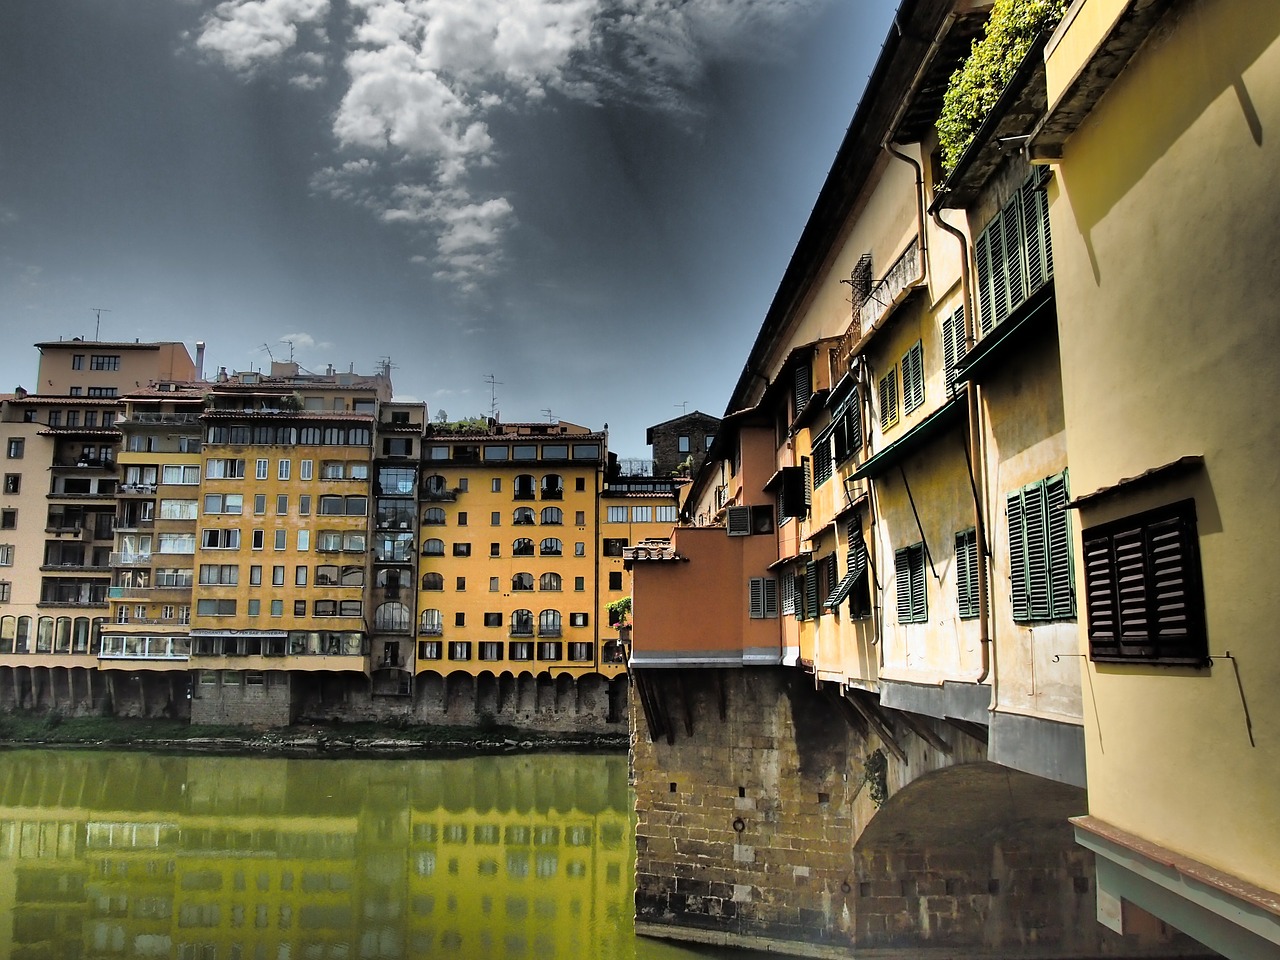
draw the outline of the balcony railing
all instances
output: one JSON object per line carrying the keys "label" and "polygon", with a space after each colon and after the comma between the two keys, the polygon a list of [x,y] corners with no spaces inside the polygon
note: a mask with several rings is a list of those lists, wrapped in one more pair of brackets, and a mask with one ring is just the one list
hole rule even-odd
{"label": "balcony railing", "polygon": [[419,636],[429,636],[438,637],[443,635],[443,629],[442,624],[420,624],[418,630]]}
{"label": "balcony railing", "polygon": [[114,552],[110,554],[110,566],[119,566],[149,565],[153,555],[149,552],[144,553],[138,552]]}
{"label": "balcony railing", "polygon": [[196,424],[200,422],[200,414],[192,413],[165,413],[144,412],[135,413],[123,422],[137,424]]}
{"label": "balcony railing", "polygon": [[142,600],[157,599],[180,592],[189,594],[193,590],[192,583],[180,586],[169,585],[145,586],[126,586],[110,587],[109,594],[109,599],[137,599]]}
{"label": "balcony railing", "polygon": [[921,276],[919,242],[918,237],[913,239],[906,249],[881,280],[872,286],[870,293],[858,309],[859,326],[864,336],[898,301],[900,297]]}

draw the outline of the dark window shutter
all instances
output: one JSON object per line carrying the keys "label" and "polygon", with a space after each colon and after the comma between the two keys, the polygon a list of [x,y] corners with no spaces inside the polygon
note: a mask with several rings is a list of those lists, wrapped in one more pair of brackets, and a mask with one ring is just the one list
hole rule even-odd
{"label": "dark window shutter", "polygon": [[[991,290],[991,328],[997,325],[1007,316],[1008,302],[1008,289],[1005,268],[1004,239],[1001,218],[998,214],[987,229],[986,234],[989,245],[990,278]],[[986,321],[984,316],[984,333],[987,332]]]}
{"label": "dark window shutter", "polygon": [[895,585],[898,623],[904,623],[910,621],[911,599],[911,577],[909,551],[905,548],[895,551]]}
{"label": "dark window shutter", "polygon": [[1027,589],[1027,564],[1025,539],[1026,533],[1023,515],[1023,502],[1021,492],[1015,492],[1007,495],[1006,504],[1008,525],[1012,615],[1014,620],[1023,621],[1029,619],[1029,609]]}
{"label": "dark window shutter", "polygon": [[1094,538],[1085,538],[1082,544],[1086,587],[1085,600],[1091,656],[1106,658],[1118,657],[1120,653],[1119,629],[1115,586],[1117,581],[1112,537],[1102,536]]}
{"label": "dark window shutter", "polygon": [[909,412],[919,407],[924,401],[923,342],[918,341],[904,356],[901,362],[903,382],[903,402],[904,412]]}
{"label": "dark window shutter", "polygon": [[749,578],[749,618],[754,619],[764,618],[764,580],[760,578]]}
{"label": "dark window shutter", "polygon": [[979,238],[975,245],[975,265],[977,276],[978,317],[982,336],[989,333],[994,326],[993,295],[993,274],[991,256],[991,247],[988,228]]}
{"label": "dark window shutter", "polygon": [[804,606],[806,619],[812,619],[818,615],[817,580],[817,565],[814,561],[806,564],[805,573],[805,587]]}
{"label": "dark window shutter", "polygon": [[924,622],[927,618],[927,605],[923,545],[912,548],[911,560],[912,618],[913,622]]}
{"label": "dark window shutter", "polygon": [[763,581],[763,613],[765,618],[777,618],[779,614],[778,580],[766,577]]}
{"label": "dark window shutter", "polygon": [[812,394],[811,377],[811,370],[807,364],[802,364],[796,367],[794,379],[793,420],[800,415],[809,401]]}
{"label": "dark window shutter", "polygon": [[979,615],[978,593],[978,579],[980,575],[979,557],[976,540],[976,530],[971,529],[955,534],[955,548],[958,612],[961,619],[970,619]]}
{"label": "dark window shutter", "polygon": [[751,532],[751,508],[743,505],[738,507],[728,507],[727,512],[727,536],[748,536]]}
{"label": "dark window shutter", "polygon": [[810,458],[806,457],[802,457],[801,462],[803,473],[803,500],[805,508],[804,514],[808,514],[808,509],[811,505],[811,500],[813,484]]}
{"label": "dark window shutter", "polygon": [[965,353],[964,310],[963,305],[949,317],[944,319],[942,333],[947,392],[948,396],[953,395],[957,376],[956,367]]}
{"label": "dark window shutter", "polygon": [[1023,222],[1026,240],[1027,288],[1029,293],[1034,292],[1052,276],[1052,262],[1048,218],[1048,203],[1046,191],[1036,183],[1034,177],[1021,187]]}
{"label": "dark window shutter", "polygon": [[1046,533],[1046,513],[1045,492],[1043,484],[1036,484],[1023,491],[1023,518],[1025,533],[1027,588],[1030,618],[1034,620],[1049,619],[1051,612],[1049,586],[1049,560]]}
{"label": "dark window shutter", "polygon": [[1026,282],[1023,270],[1024,251],[1023,240],[1024,235],[1021,229],[1021,205],[1020,194],[1015,194],[1007,203],[1001,214],[1004,252],[1004,273],[1007,283],[1007,300],[999,320],[1007,319],[1012,310],[1026,298]]}
{"label": "dark window shutter", "polygon": [[1065,508],[1068,500],[1067,477],[1065,473],[1046,479],[1044,484],[1046,501],[1046,514],[1051,605],[1050,616],[1056,619],[1063,619],[1075,616],[1075,609],[1070,542],[1070,525],[1069,514]]}

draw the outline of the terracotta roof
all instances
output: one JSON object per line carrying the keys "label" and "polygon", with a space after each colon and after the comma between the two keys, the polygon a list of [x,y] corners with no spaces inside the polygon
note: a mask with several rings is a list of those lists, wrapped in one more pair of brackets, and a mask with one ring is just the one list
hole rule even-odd
{"label": "terracotta roof", "polygon": [[293,411],[289,410],[271,411],[221,410],[207,410],[202,413],[202,419],[275,419],[280,418],[322,420],[348,420],[352,419],[371,422],[375,419],[372,414],[346,411]]}
{"label": "terracotta roof", "polygon": [[163,346],[170,346],[174,345],[185,346],[181,341],[131,342],[96,341],[72,339],[64,340],[39,342],[33,345],[38,349],[51,348],[66,348],[73,349],[96,348],[150,350],[158,349]]}
{"label": "terracotta roof", "polygon": [[14,401],[21,404],[28,404],[46,406],[68,405],[81,406],[89,405],[108,406],[120,406],[120,397],[97,397],[54,395],[28,395],[27,397]]}

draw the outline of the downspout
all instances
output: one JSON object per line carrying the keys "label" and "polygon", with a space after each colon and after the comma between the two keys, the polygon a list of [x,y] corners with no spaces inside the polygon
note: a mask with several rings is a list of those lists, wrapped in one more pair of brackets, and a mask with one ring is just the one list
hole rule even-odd
{"label": "downspout", "polygon": [[[985,462],[981,457],[981,423],[976,384],[970,383],[966,388],[968,416],[970,465],[983,465],[979,472],[983,480],[980,493],[975,490],[975,539],[982,553],[982,566],[978,581],[978,614],[982,670],[974,683],[983,684],[992,672],[988,578],[991,553],[987,542],[986,527],[982,506],[986,492],[986,477]],[[968,240],[962,231],[942,219],[940,209],[932,212],[933,221],[942,229],[956,238],[961,248],[961,282],[966,344],[970,349],[976,342],[974,304],[971,283],[971,258]],[[997,701],[997,682],[992,676],[991,709],[995,708]]]}

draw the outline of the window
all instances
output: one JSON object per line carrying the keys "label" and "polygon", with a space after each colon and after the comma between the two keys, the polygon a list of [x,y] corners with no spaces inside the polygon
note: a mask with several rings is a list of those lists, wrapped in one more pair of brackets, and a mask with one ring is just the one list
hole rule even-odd
{"label": "window", "polygon": [[949,398],[954,395],[958,372],[956,367],[967,351],[967,345],[965,336],[964,307],[960,306],[953,314],[943,319],[942,334],[944,353],[944,362],[947,394]]}
{"label": "window", "polygon": [[579,557],[585,556],[585,542],[578,541],[580,542],[575,542],[574,552],[574,556]]}
{"label": "window", "polygon": [[198,600],[196,612],[198,616],[234,616],[236,612],[236,599],[215,599],[207,598]]}
{"label": "window", "polygon": [[501,627],[503,622],[503,617],[501,612],[485,612],[483,621],[485,627]]}
{"label": "window", "polygon": [[926,622],[927,618],[926,586],[924,569],[925,559],[923,542],[899,549],[895,553],[895,571],[897,606],[897,622],[902,623]]}
{"label": "window", "polygon": [[917,341],[903,357],[901,362],[903,405],[904,413],[912,412],[924,403],[924,378],[922,341]]}
{"label": "window", "polygon": [[1195,501],[1188,499],[1083,530],[1084,592],[1090,660],[1116,662],[1141,662],[1205,666],[1209,659]]}
{"label": "window", "polygon": [[[216,458],[206,461],[205,475],[207,479],[244,479],[245,460],[241,459]],[[198,467],[194,479],[187,479],[185,471],[191,468],[164,466],[164,474],[162,482],[169,483],[198,483]],[[183,470],[183,479],[170,479],[170,470]]]}
{"label": "window", "polygon": [[[575,492],[585,492],[585,477],[577,477],[575,480]],[[597,449],[597,456],[598,454],[598,447]]]}
{"label": "window", "polygon": [[10,544],[0,544],[0,566],[12,566],[14,561],[14,545]]}
{"label": "window", "polygon": [[979,616],[979,578],[981,574],[975,527],[955,533],[955,562],[958,612],[961,619],[971,619]]}
{"label": "window", "polygon": [[541,497],[543,500],[552,499],[561,499],[563,496],[563,479],[560,475],[554,474],[544,475],[541,482]]}
{"label": "window", "polygon": [[619,591],[623,589],[622,580],[622,573],[618,571],[609,572],[608,579],[608,589],[612,591]]}
{"label": "window", "polygon": [[[241,514],[243,506],[243,496],[239,494],[207,494],[204,498],[203,513],[208,514]],[[194,510],[190,517],[165,517],[165,508],[168,504],[181,502],[182,501],[162,501],[162,518],[169,519],[194,519]]]}
{"label": "window", "polygon": [[532,591],[534,588],[534,579],[532,573],[522,572],[513,575],[511,590],[515,592],[526,591]]}
{"label": "window", "polygon": [[794,571],[788,571],[783,574],[781,585],[781,614],[786,615],[796,615],[798,611],[798,600],[797,579]]}
{"label": "window", "polygon": [[455,612],[455,626],[460,627],[465,626],[465,612]]}
{"label": "window", "polygon": [[539,589],[543,591],[560,591],[562,588],[562,581],[561,577],[558,573],[548,572],[541,575],[539,579]]}
{"label": "window", "polygon": [[452,548],[453,556],[458,557],[469,557],[471,554],[471,543],[454,543]]}
{"label": "window", "polygon": [[678,438],[678,452],[683,453],[690,453],[690,437],[686,435],[680,435]]}
{"label": "window", "polygon": [[[850,601],[850,615],[855,618],[867,618],[871,613],[868,553],[862,531],[862,519],[860,514],[856,514],[849,524],[847,533],[848,545],[845,577],[831,589],[822,606],[835,610],[847,597]],[[832,566],[829,579],[835,580],[834,554],[830,559]]]}
{"label": "window", "polygon": [[[107,398],[117,396],[118,391],[116,387],[94,386],[87,387],[86,395],[90,397]],[[86,425],[88,425],[88,418],[90,414],[86,413]]]}
{"label": "window", "polygon": [[585,577],[581,576],[576,576],[574,580],[574,588],[575,592],[583,592],[585,589]]}
{"label": "window", "polygon": [[816,490],[832,476],[832,454],[830,434],[823,434],[815,443],[812,450],[812,487]]}
{"label": "window", "polygon": [[72,357],[72,370],[84,370],[84,363],[85,355],[81,354],[74,354]]}
{"label": "window", "polygon": [[120,371],[120,355],[90,355],[90,369],[94,371]]}
{"label": "window", "polygon": [[533,525],[535,522],[535,515],[532,508],[524,507],[517,507],[513,513],[513,525]]}
{"label": "window", "polygon": [[491,514],[491,525],[496,526],[501,525],[501,513],[498,511],[493,511]]}
{"label": "window", "polygon": [[659,506],[655,508],[655,521],[665,523],[675,523],[678,519],[678,507],[673,506]]}
{"label": "window", "polygon": [[269,463],[268,459],[261,458],[256,460],[256,466],[255,475],[256,479],[264,480],[268,478],[268,473]]}
{"label": "window", "polygon": [[429,538],[423,542],[422,553],[425,556],[444,556],[444,541],[437,538]]}
{"label": "window", "polygon": [[897,368],[893,367],[879,382],[880,423],[881,429],[887,429],[896,423],[898,419],[898,403]]}
{"label": "window", "polygon": [[500,477],[493,477],[491,480],[491,492],[496,493],[501,492],[502,482]]}
{"label": "window", "polygon": [[0,512],[0,529],[12,530],[16,528],[16,523],[17,509],[5,509]]}
{"label": "window", "polygon": [[257,550],[261,550],[264,548],[265,540],[265,531],[258,529],[252,531],[252,549]]}
{"label": "window", "polygon": [[260,600],[255,598],[256,599],[250,599],[247,604],[247,615],[250,617],[257,617],[260,613]]}
{"label": "window", "polygon": [[5,494],[18,494],[20,490],[21,474],[4,474],[4,484],[3,488]]}
{"label": "window", "polygon": [[308,581],[308,567],[304,565],[299,565],[295,567],[295,585],[300,586],[306,586]]}
{"label": "window", "polygon": [[453,661],[469,661],[471,658],[471,642],[467,641],[452,641],[448,644],[449,652],[449,659]]}
{"label": "window", "polygon": [[584,612],[579,612],[575,613],[570,613],[570,627],[587,627],[589,624],[589,614]]}
{"label": "window", "polygon": [[455,589],[460,592],[465,592],[466,588],[466,578],[463,576],[456,577]]}
{"label": "window", "polygon": [[534,544],[532,539],[524,538],[519,538],[513,542],[513,556],[534,556]]}
{"label": "window", "polygon": [[541,541],[539,548],[540,555],[545,556],[561,556],[563,552],[563,545],[561,540],[557,538],[546,538]]}
{"label": "window", "polygon": [[512,612],[510,624],[510,636],[533,636],[533,615],[531,610],[525,609],[519,609]]}
{"label": "window", "polygon": [[468,526],[468,514],[464,511],[459,511],[456,517],[457,526]]}
{"label": "window", "polygon": [[[202,531],[201,547],[207,549],[238,549],[240,545],[240,531],[236,529],[209,528]],[[163,544],[165,535],[161,533],[159,541]],[[261,548],[260,540],[256,547]],[[256,536],[262,531],[255,531]]]}
{"label": "window", "polygon": [[309,459],[304,459],[300,461],[300,479],[304,481],[309,481],[313,479],[313,460]]}
{"label": "window", "polygon": [[289,480],[291,475],[291,460],[287,459],[282,459],[278,461],[278,467],[277,476],[278,480]]}
{"label": "window", "polygon": [[540,523],[544,525],[561,525],[563,522],[563,511],[558,507],[551,506],[542,509],[540,517]]}
{"label": "window", "polygon": [[585,511],[580,510],[575,512],[575,525],[580,526],[585,526]]}
{"label": "window", "polygon": [[250,565],[250,586],[260,586],[262,583],[262,565]]}
{"label": "window", "polygon": [[201,564],[199,568],[199,583],[203,585],[233,585],[238,584],[238,566],[233,564]]}
{"label": "window", "polygon": [[280,586],[284,585],[285,579],[285,567],[282,565],[274,565],[272,568],[272,586]]}
{"label": "window", "polygon": [[276,506],[275,510],[277,515],[287,515],[288,511],[288,496],[285,494],[278,494],[276,500]]}
{"label": "window", "polygon": [[778,604],[778,585],[776,580],[772,578],[752,577],[749,581],[749,618],[754,619],[777,618],[779,609]]}
{"label": "window", "polygon": [[195,550],[196,539],[194,534],[161,533],[157,535],[158,552],[164,554],[193,554]]}
{"label": "window", "polygon": [[490,592],[500,592],[500,577],[491,577],[489,583],[489,588]]}
{"label": "window", "polygon": [[984,336],[1006,319],[1031,295],[1051,278],[1053,269],[1049,228],[1047,195],[1043,185],[1044,172],[1037,168],[984,230],[975,243],[975,268],[978,274],[976,294],[980,329]]}
{"label": "window", "polygon": [[274,536],[273,549],[279,551],[284,551],[287,547],[287,531],[283,529],[274,530]]}
{"label": "window", "polygon": [[628,545],[629,541],[624,538],[606,538],[603,542],[603,555],[607,557],[621,557],[623,554],[623,549]]}
{"label": "window", "polygon": [[637,523],[644,522],[652,522],[653,508],[650,506],[637,506],[632,508],[632,521]]}
{"label": "window", "polygon": [[307,552],[310,548],[310,531],[305,529],[297,531],[296,549],[300,552]]}
{"label": "window", "polygon": [[1008,525],[1012,605],[1014,619],[1021,622],[1069,619],[1075,617],[1069,522],[1065,507],[1068,497],[1066,471],[1006,495]]}
{"label": "window", "polygon": [[7,444],[7,458],[12,459],[23,459],[25,442],[24,438],[9,438]]}
{"label": "window", "polygon": [[446,521],[444,509],[431,507],[425,510],[423,514],[422,525],[444,525]]}
{"label": "window", "polygon": [[[559,637],[561,633],[561,615],[559,611],[548,609],[540,612],[539,619],[538,636],[543,637]],[[554,660],[559,658],[558,652]]]}
{"label": "window", "polygon": [[535,479],[532,475],[522,474],[515,477],[513,498],[516,500],[530,500],[535,498]]}
{"label": "window", "polygon": [[266,494],[255,494],[254,499],[254,515],[260,515],[265,514],[266,508]]}
{"label": "window", "polygon": [[627,508],[624,506],[608,506],[606,513],[606,522],[627,522]]}

